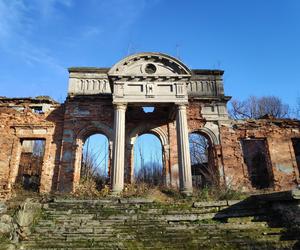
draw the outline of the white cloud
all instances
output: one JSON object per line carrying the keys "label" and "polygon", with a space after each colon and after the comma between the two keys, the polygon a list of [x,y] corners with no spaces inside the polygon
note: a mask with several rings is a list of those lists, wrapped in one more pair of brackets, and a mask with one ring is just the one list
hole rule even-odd
{"label": "white cloud", "polygon": [[33,19],[33,13],[37,14],[37,18],[44,19],[51,18],[57,6],[61,5],[68,8],[72,7],[73,0],[32,0],[28,1],[24,0],[0,0],[0,39],[7,39],[15,35],[20,35],[22,32],[31,30],[31,27],[41,20]]}
{"label": "white cloud", "polygon": [[30,2],[25,0],[0,0],[0,49],[1,49],[21,59],[26,63],[32,65],[36,63],[43,64],[61,70],[62,68],[56,60],[47,51],[47,50],[38,44],[34,44],[29,35],[35,31],[35,25],[40,23],[43,20],[50,19],[58,3],[66,7],[72,7],[72,0],[31,0]]}
{"label": "white cloud", "polygon": [[0,36],[1,42],[5,41],[2,39],[8,39],[16,33],[18,29],[20,29],[23,25],[27,24],[25,23],[26,17],[25,19],[24,13],[26,10],[26,8],[21,0],[11,0],[13,1],[5,0],[0,0]]}
{"label": "white cloud", "polygon": [[[105,44],[109,41],[119,41],[126,36],[141,15],[147,6],[155,5],[158,0],[154,0],[150,3],[145,0],[90,0],[85,2],[70,0],[0,0],[0,49],[12,54],[18,58],[31,65],[42,63],[51,67],[61,68],[59,61],[53,57],[53,53],[45,46],[49,45],[49,41],[39,35],[39,31],[48,27],[49,23],[57,25],[67,25],[63,22],[69,19],[68,12],[64,10],[75,7],[73,14],[78,14],[80,22],[74,29],[68,30],[57,39],[49,34],[49,39],[53,40],[57,47],[64,47],[81,46],[81,42],[90,40],[101,41]],[[85,4],[85,11],[82,13],[81,6],[74,5]]]}

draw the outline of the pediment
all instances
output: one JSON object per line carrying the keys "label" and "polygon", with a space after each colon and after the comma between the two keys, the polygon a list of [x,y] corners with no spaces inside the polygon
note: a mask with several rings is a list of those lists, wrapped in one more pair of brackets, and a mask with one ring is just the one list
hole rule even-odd
{"label": "pediment", "polygon": [[140,53],[125,58],[113,66],[110,70],[108,74],[112,76],[179,76],[181,75],[186,76],[190,76],[191,74],[190,70],[181,62],[177,59],[164,54],[158,53]]}

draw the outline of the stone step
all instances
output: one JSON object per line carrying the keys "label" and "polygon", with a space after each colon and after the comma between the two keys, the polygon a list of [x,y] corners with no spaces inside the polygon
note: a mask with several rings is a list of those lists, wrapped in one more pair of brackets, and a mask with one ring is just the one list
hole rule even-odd
{"label": "stone step", "polygon": [[285,241],[282,237],[284,233],[282,227],[272,227],[268,225],[269,214],[263,208],[247,209],[246,205],[239,202],[233,204],[234,209],[228,207],[229,202],[225,201],[217,203],[206,203],[190,204],[163,205],[142,200],[136,203],[129,200],[73,201],[57,201],[44,206],[44,212],[42,217],[36,224],[29,241],[23,242],[24,249],[278,249],[285,249],[285,245],[292,246],[294,242],[293,236]]}
{"label": "stone step", "polygon": [[[136,239],[128,240],[125,242],[116,242],[116,238],[113,242],[102,239],[98,242],[97,239],[91,240],[75,240],[67,242],[60,242],[54,243],[53,241],[47,242],[29,242],[24,245],[28,247],[24,249],[33,249],[39,245],[38,249],[41,249],[41,247],[46,247],[46,249],[56,248],[55,249],[61,248],[66,249],[136,249],[192,249],[202,247],[204,247],[200,249],[289,249],[294,244],[292,242],[288,244],[286,243],[278,242],[278,239],[273,239],[268,241],[262,240],[255,242],[252,241],[254,240],[242,238],[238,239],[224,241],[223,237],[212,237],[208,239],[204,237],[200,237],[197,239],[190,239],[186,244],[182,243],[182,239],[186,241],[186,238],[178,238],[178,241],[171,240],[154,239],[142,239]],[[289,246],[289,248],[283,248],[285,247]],[[215,247],[219,246],[219,248]],[[236,246],[235,248],[232,246]]]}

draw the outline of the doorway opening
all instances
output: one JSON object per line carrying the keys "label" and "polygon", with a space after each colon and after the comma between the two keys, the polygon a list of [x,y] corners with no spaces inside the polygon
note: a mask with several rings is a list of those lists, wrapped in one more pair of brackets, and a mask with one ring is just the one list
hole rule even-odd
{"label": "doorway opening", "polygon": [[83,147],[80,174],[80,179],[83,181],[94,181],[98,190],[101,190],[109,181],[108,171],[109,153],[108,139],[105,135],[101,134],[93,134],[86,139]]}
{"label": "doorway opening", "polygon": [[208,137],[202,134],[197,132],[189,133],[189,140],[190,148],[192,177],[193,187],[196,188],[201,189],[206,187],[217,186],[219,182],[218,173],[214,161],[214,155],[211,141]]}
{"label": "doorway opening", "polygon": [[41,175],[43,163],[44,154],[45,150],[45,139],[25,139],[21,141],[21,153],[16,183],[21,185],[23,189],[37,192],[39,191]]}
{"label": "doorway opening", "polygon": [[273,186],[273,176],[270,159],[267,147],[266,140],[264,139],[254,139],[241,139],[243,153],[244,161],[247,166],[248,172],[252,187],[259,189],[269,188]]}
{"label": "doorway opening", "polygon": [[139,136],[136,140],[134,146],[134,179],[135,183],[145,183],[152,186],[159,186],[164,184],[163,164],[162,145],[160,140],[157,136],[150,133],[146,133]]}

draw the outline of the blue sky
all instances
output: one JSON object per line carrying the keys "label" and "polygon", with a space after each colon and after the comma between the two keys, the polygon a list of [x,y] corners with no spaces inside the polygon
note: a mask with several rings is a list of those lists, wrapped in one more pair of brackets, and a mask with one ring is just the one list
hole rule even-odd
{"label": "blue sky", "polygon": [[83,151],[83,157],[84,161],[85,159],[92,163],[95,168],[96,168],[98,173],[102,176],[107,176],[108,172],[108,163],[109,153],[108,146],[109,144],[108,139],[105,135],[101,134],[94,134],[87,139],[84,144]]}
{"label": "blue sky", "polygon": [[220,68],[225,70],[224,80],[226,94],[243,99],[250,95],[273,95],[280,96],[284,102],[294,105],[300,93],[300,81],[298,75],[300,64],[300,0],[197,0],[191,1],[167,0],[11,0],[0,0],[0,96],[26,96],[49,95],[60,101],[65,99],[67,91],[68,67],[75,66],[91,66],[104,67],[111,66],[119,60],[131,53],[145,51],[163,52],[178,57],[190,68]]}
{"label": "blue sky", "polygon": [[134,170],[136,175],[140,169],[148,164],[151,166],[155,163],[161,166],[162,168],[162,146],[160,141],[157,136],[156,136],[152,134],[143,134],[139,136],[136,139],[134,146]]}
{"label": "blue sky", "polygon": [[[160,140],[155,135],[151,134],[144,134],[137,137],[134,146],[134,170],[137,171],[142,168],[141,161],[143,157],[143,164],[159,163],[162,167],[162,146]],[[87,138],[85,142],[83,149],[83,157],[84,159],[88,158],[92,160],[99,173],[103,176],[103,175],[107,175],[108,171],[108,139],[105,135],[101,134],[95,134]]]}

